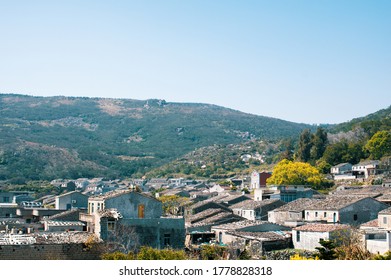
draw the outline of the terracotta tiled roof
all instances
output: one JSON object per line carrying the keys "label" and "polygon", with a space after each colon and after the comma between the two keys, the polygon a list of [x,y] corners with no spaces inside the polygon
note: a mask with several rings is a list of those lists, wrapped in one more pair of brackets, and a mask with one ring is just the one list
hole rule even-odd
{"label": "terracotta tiled roof", "polygon": [[372,220],[360,225],[360,229],[362,227],[373,227],[377,228],[378,226],[378,219],[373,219],[375,220]]}

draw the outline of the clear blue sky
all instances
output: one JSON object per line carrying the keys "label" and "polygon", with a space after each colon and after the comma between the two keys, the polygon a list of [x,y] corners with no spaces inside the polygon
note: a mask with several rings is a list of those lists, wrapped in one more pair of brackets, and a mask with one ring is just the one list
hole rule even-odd
{"label": "clear blue sky", "polygon": [[391,106],[391,1],[304,0],[262,0],[250,1],[172,0],[58,1],[0,1],[0,92],[48,96],[56,95],[142,99],[157,98],[172,102],[198,102],[215,104],[249,113],[308,123],[340,123]]}

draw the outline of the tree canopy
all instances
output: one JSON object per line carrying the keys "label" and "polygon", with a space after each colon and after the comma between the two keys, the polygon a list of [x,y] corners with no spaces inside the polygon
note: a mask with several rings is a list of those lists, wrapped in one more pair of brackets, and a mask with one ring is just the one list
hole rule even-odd
{"label": "tree canopy", "polygon": [[318,169],[312,166],[308,163],[298,162],[293,162],[285,159],[281,161],[274,167],[272,175],[267,181],[267,184],[272,185],[304,185],[319,186],[325,181],[323,177],[320,173]]}
{"label": "tree canopy", "polygon": [[391,131],[378,131],[378,132],[374,134],[364,147],[369,151],[369,152],[372,158],[377,159],[379,159],[384,156],[391,155]]}

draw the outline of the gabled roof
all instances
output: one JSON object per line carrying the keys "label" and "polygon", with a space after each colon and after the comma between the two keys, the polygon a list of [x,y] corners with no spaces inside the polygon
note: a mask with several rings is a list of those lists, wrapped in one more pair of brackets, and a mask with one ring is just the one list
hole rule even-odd
{"label": "gabled roof", "polygon": [[309,207],[313,204],[319,201],[317,200],[319,199],[307,198],[299,198],[280,207],[273,210],[273,212],[283,212],[287,211],[294,212],[299,212],[303,211]]}
{"label": "gabled roof", "polygon": [[196,214],[190,215],[187,219],[186,217],[186,221],[192,223],[196,221],[197,222],[209,217],[216,215],[222,212],[227,212],[227,210],[223,210],[222,208],[213,208],[202,211]]}
{"label": "gabled roof", "polygon": [[373,220],[372,220],[360,225],[360,228],[378,228],[378,218],[377,218]]}
{"label": "gabled roof", "polygon": [[344,208],[355,203],[364,199],[374,199],[365,195],[330,195],[323,199],[319,200],[315,203],[312,204],[304,210],[339,210]]}
{"label": "gabled roof", "polygon": [[230,222],[232,222],[233,218],[235,220],[241,220],[245,219],[241,217],[233,214],[229,212],[220,212],[215,215],[208,217],[205,219],[203,219],[191,225],[190,227],[194,227],[210,225],[219,224]]}
{"label": "gabled roof", "polygon": [[263,199],[265,200],[257,201],[251,200],[247,200],[234,204],[228,208],[235,209],[251,210],[263,207],[270,204],[277,203],[280,201],[282,202],[281,200],[277,199]]}
{"label": "gabled roof", "polygon": [[388,208],[387,208],[379,212],[379,214],[387,215],[391,215],[391,207],[390,207]]}
{"label": "gabled roof", "polygon": [[342,167],[346,165],[352,165],[349,163],[341,163],[332,167],[333,168],[337,168]]}
{"label": "gabled roof", "polygon": [[254,221],[248,220],[246,219],[244,220],[232,223],[215,226],[219,228],[219,229],[228,230],[237,230],[249,227],[254,226],[265,224],[272,224],[272,223],[265,221],[259,221],[261,220]]}
{"label": "gabled roof", "polygon": [[361,166],[373,165],[377,165],[381,162],[377,160],[369,160],[371,161],[367,161],[361,162],[359,163],[354,165],[354,167]]}
{"label": "gabled roof", "polygon": [[88,196],[84,194],[79,191],[70,191],[72,192],[67,192],[63,194],[56,196],[57,197],[63,197],[71,195],[77,193],[78,195],[85,196],[87,197]]}
{"label": "gabled roof", "polygon": [[298,231],[317,232],[330,232],[338,230],[348,229],[351,227],[350,226],[343,224],[305,224],[307,225],[300,226],[293,229],[294,230]]}
{"label": "gabled roof", "polygon": [[287,236],[282,233],[278,233],[273,231],[265,232],[253,232],[237,231],[233,231],[231,232],[227,232],[227,234],[233,235],[235,236],[244,238],[249,239],[263,241],[268,241],[283,240],[287,238]]}

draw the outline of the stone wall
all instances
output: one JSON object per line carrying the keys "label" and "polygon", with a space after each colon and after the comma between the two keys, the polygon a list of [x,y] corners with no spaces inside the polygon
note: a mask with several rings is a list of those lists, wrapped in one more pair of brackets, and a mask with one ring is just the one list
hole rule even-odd
{"label": "stone wall", "polygon": [[89,248],[83,243],[72,243],[68,244],[44,244],[40,245],[36,244],[30,245],[0,245],[0,260],[99,260],[101,253],[98,248]]}

